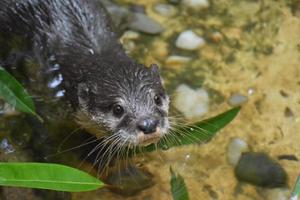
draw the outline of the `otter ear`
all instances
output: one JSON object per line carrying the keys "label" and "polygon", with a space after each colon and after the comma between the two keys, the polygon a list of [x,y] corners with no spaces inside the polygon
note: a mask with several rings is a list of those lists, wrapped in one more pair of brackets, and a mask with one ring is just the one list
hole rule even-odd
{"label": "otter ear", "polygon": [[159,69],[157,65],[156,64],[152,64],[150,65],[150,69],[153,73],[157,73],[158,74],[159,73]]}
{"label": "otter ear", "polygon": [[160,83],[162,83],[162,79],[160,75],[158,66],[155,64],[151,64],[150,66],[150,70],[152,74],[156,79],[157,77],[157,81],[158,79]]}

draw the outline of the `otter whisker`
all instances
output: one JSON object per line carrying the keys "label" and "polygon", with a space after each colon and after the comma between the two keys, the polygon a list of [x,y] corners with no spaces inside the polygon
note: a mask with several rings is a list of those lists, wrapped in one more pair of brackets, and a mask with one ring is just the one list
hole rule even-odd
{"label": "otter whisker", "polygon": [[[173,116],[169,116],[168,118],[170,119],[170,123],[181,124],[185,125],[186,126],[190,124],[191,125],[189,121],[183,118],[177,118]],[[202,123],[206,124],[216,129],[218,129],[218,127],[214,124],[210,123],[205,120],[203,120]]]}
{"label": "otter whisker", "polygon": [[191,143],[196,142],[194,141],[202,143],[205,142],[200,139],[202,138],[198,138],[192,134],[190,134],[190,133],[179,130],[177,130],[173,133],[175,134],[179,134],[183,136],[187,139],[189,139]]}
{"label": "otter whisker", "polygon": [[128,167],[127,163],[128,164],[129,155],[130,147],[132,144],[130,141],[129,142],[128,146],[126,146],[127,151],[126,149],[126,153],[125,157],[126,155],[125,159],[125,163],[126,169]]}
{"label": "otter whisker", "polygon": [[122,155],[120,156],[122,157],[124,150],[124,148],[126,148],[127,139],[125,139],[119,146],[117,150],[116,163],[117,161],[118,172],[120,175],[121,171],[121,165],[122,159],[118,156]]}
{"label": "otter whisker", "polygon": [[78,131],[82,129],[82,127],[78,127],[65,137],[59,145],[57,149],[57,152],[60,152],[61,149],[63,144],[73,135]]}
{"label": "otter whisker", "polygon": [[179,123],[177,124],[171,124],[175,127],[177,127],[182,130],[187,130],[187,132],[189,132],[191,128],[197,130],[201,131],[201,133],[206,135],[207,136],[211,135],[209,131],[194,125],[185,124],[181,124]]}
{"label": "otter whisker", "polygon": [[[105,169],[106,168],[107,168],[112,159],[116,156],[116,160],[115,158],[117,165],[117,166],[120,170],[120,165],[121,163],[119,159],[119,155],[121,151],[122,153],[124,146],[125,148],[126,140],[124,141],[122,138],[119,138],[117,142],[116,140],[116,144],[112,147],[115,149],[113,149],[111,154],[109,156],[109,160],[104,162],[106,163]],[[121,141],[123,140],[123,142]]]}
{"label": "otter whisker", "polygon": [[[166,134],[165,137],[167,146],[168,146],[174,142],[176,143],[177,141],[173,139],[175,138],[171,137],[170,138],[170,134]],[[171,133],[171,131],[168,132]]]}
{"label": "otter whisker", "polygon": [[[97,149],[98,151],[98,152],[96,156],[96,158],[94,162],[94,164],[98,162],[103,149],[106,148],[107,148],[103,154],[102,158],[107,152],[109,152],[110,149],[113,144],[112,142],[111,144],[111,140],[113,143],[117,138],[118,140],[118,135],[113,135],[109,137],[104,139],[101,143],[97,145],[97,147],[94,151],[94,153]],[[107,146],[108,144],[108,148]]]}
{"label": "otter whisker", "polygon": [[[71,151],[75,150],[90,144],[94,143],[99,139],[96,139],[89,141],[82,144],[78,145],[74,147],[69,148],[62,151],[58,152],[54,154],[51,154],[45,157],[45,159],[47,159],[51,157],[57,156]],[[88,140],[95,137],[93,137],[93,136],[88,139]]]}
{"label": "otter whisker", "polygon": [[174,134],[170,131],[169,133],[171,134],[166,135],[166,138],[168,141],[169,146],[170,144],[174,144],[179,146],[180,144],[180,142],[177,138],[176,134]]}
{"label": "otter whisker", "polygon": [[[85,160],[101,147],[104,147],[107,143],[108,142],[115,137],[117,136],[111,135],[105,138],[97,138],[96,141],[98,140],[102,140],[100,139],[104,140],[102,141],[93,148],[81,162],[79,165],[79,167],[83,164]],[[101,151],[102,150],[98,151],[101,152]],[[96,158],[98,155],[97,153],[97,155]]]}
{"label": "otter whisker", "polygon": [[[117,135],[112,135],[108,137],[104,137],[100,138],[104,141],[102,141],[98,144],[97,145],[88,155],[89,156],[101,147],[104,147],[111,141],[118,137]],[[101,153],[102,149],[102,148],[99,150]]]}
{"label": "otter whisker", "polygon": [[[108,144],[110,145],[105,147],[107,148],[106,150],[101,156],[100,158],[100,155],[101,151],[99,151],[96,157],[94,162],[93,163],[93,169],[96,165],[98,166],[97,169],[97,175],[99,176],[103,173],[104,173],[106,168],[106,164],[104,165],[102,164],[106,162],[102,162],[105,161],[108,159],[110,160],[108,155],[106,154],[108,153],[112,150],[113,146],[113,144]],[[102,171],[100,174],[100,170]]]}
{"label": "otter whisker", "polygon": [[120,137],[116,137],[118,138],[114,140],[109,146],[103,154],[101,155],[100,160],[98,158],[94,163],[96,164],[98,161],[98,169],[100,169],[103,167],[100,168],[100,166],[102,166],[102,163],[105,163],[104,167],[102,168],[107,169],[110,163],[116,152],[115,147],[116,149],[116,145],[121,141],[121,138]]}
{"label": "otter whisker", "polygon": [[[181,142],[179,138],[178,134],[181,135],[188,135],[187,133],[180,130],[181,129],[176,129],[174,126],[176,125],[174,124],[171,126],[170,127],[169,131],[170,135],[171,135],[176,138],[177,138],[178,141],[180,145],[181,143]],[[190,139],[192,143],[193,140],[194,139]]]}

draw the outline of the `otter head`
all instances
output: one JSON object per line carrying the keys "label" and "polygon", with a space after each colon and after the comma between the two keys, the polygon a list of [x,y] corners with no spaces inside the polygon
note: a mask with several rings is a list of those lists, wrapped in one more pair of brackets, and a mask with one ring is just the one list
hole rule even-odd
{"label": "otter head", "polygon": [[98,137],[106,137],[123,145],[132,146],[144,146],[156,142],[167,133],[169,126],[168,116],[169,100],[162,85],[157,66],[153,64],[149,67],[130,62],[122,64],[118,63],[118,66],[106,66],[96,74],[89,75],[89,79],[78,85],[78,96],[80,112],[85,114],[79,116],[79,122]]}

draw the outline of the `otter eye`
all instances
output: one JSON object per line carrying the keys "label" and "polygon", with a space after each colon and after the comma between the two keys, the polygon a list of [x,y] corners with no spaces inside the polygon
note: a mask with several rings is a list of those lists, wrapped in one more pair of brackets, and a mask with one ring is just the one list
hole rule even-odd
{"label": "otter eye", "polygon": [[162,104],[162,100],[160,96],[159,95],[155,95],[154,100],[155,104],[159,106],[163,105]]}
{"label": "otter eye", "polygon": [[123,115],[124,111],[123,107],[119,105],[115,105],[113,108],[113,112],[114,116],[119,117],[121,117]]}

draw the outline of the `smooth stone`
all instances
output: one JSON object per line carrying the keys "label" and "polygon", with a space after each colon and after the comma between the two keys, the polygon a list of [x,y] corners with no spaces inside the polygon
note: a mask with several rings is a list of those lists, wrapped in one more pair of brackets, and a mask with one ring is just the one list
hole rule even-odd
{"label": "smooth stone", "polygon": [[133,13],[133,18],[131,22],[129,24],[129,28],[133,29],[131,30],[139,31],[144,33],[153,34],[158,34],[162,32],[163,32],[164,28],[157,22],[153,19],[149,17],[144,14],[140,13]]}
{"label": "smooth stone", "polygon": [[[285,188],[278,188],[270,189],[266,189],[259,193],[263,193],[261,195],[264,199],[271,200],[288,200],[290,196],[290,192],[289,189],[284,187]],[[292,199],[293,198],[289,199],[292,200]]]}
{"label": "smooth stone", "polygon": [[247,89],[249,90],[247,91],[249,96],[253,95],[256,91],[255,89],[251,87],[252,88]]}
{"label": "smooth stone", "polygon": [[125,31],[122,36],[121,39],[122,40],[135,40],[140,38],[140,34],[138,32],[132,31],[128,30],[130,31]]}
{"label": "smooth stone", "polygon": [[153,176],[153,175],[146,171],[146,170],[138,168],[135,166],[129,164],[126,168],[110,169],[112,170],[108,176],[106,182],[114,187],[109,188],[115,192],[121,194],[125,196],[130,196],[135,194],[145,189],[154,185]]}
{"label": "smooth stone", "polygon": [[177,88],[175,92],[175,97],[173,102],[176,109],[183,113],[186,118],[194,118],[203,116],[205,114],[209,111],[209,97],[208,92],[204,89],[200,88],[195,90],[184,84],[180,84]]}
{"label": "smooth stone", "polygon": [[171,4],[176,5],[180,4],[182,0],[168,0],[167,2]]}
{"label": "smooth stone", "polygon": [[227,153],[228,161],[231,165],[236,166],[242,154],[243,153],[249,151],[249,147],[248,145],[243,139],[239,138],[233,138],[230,142],[227,149]]}
{"label": "smooth stone", "polygon": [[190,57],[183,56],[173,55],[171,56],[169,56],[166,60],[166,64],[169,65],[173,65],[184,64],[192,60]]}
{"label": "smooth stone", "polygon": [[231,96],[228,101],[228,104],[232,106],[238,106],[244,104],[246,101],[247,103],[248,98],[246,96],[239,94],[235,94]]}
{"label": "smooth stone", "polygon": [[145,6],[136,4],[131,4],[129,7],[130,11],[138,13],[142,13],[145,14]]}
{"label": "smooth stone", "polygon": [[176,8],[174,6],[167,4],[163,4],[159,3],[161,4],[157,4],[154,6],[154,10],[159,14],[166,17],[170,17],[174,16],[177,12]]}
{"label": "smooth stone", "polygon": [[0,116],[13,116],[21,114],[19,113],[21,112],[17,111],[15,107],[5,102],[0,98]]}
{"label": "smooth stone", "polygon": [[192,31],[191,30],[187,30],[183,32],[178,36],[178,37],[175,44],[176,46],[176,47],[187,50],[195,50],[204,45],[205,44],[205,40],[201,37],[200,37]]}
{"label": "smooth stone", "polygon": [[270,188],[287,187],[287,174],[283,167],[272,159],[265,153],[247,152],[248,153],[243,153],[237,164],[235,168],[235,176],[239,181],[249,183],[257,186]]}
{"label": "smooth stone", "polygon": [[118,6],[118,5],[113,3],[109,1],[105,1],[103,2],[106,9],[110,15],[113,23],[118,28],[119,32],[121,30],[125,30],[128,26],[128,24],[133,16],[133,15],[127,8]]}
{"label": "smooth stone", "polygon": [[196,9],[205,9],[209,7],[209,5],[210,5],[208,0],[183,0],[182,3],[184,5],[191,8]]}
{"label": "smooth stone", "polygon": [[13,153],[15,150],[13,146],[13,144],[12,146],[6,138],[4,138],[0,143],[0,150],[1,154],[3,152],[6,154]]}
{"label": "smooth stone", "polygon": [[210,37],[213,42],[218,43],[222,41],[223,39],[223,35],[219,32],[215,32],[213,33],[212,33]]}

